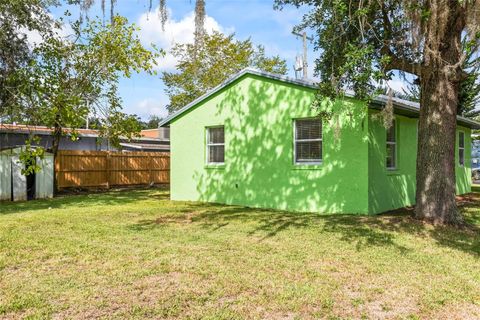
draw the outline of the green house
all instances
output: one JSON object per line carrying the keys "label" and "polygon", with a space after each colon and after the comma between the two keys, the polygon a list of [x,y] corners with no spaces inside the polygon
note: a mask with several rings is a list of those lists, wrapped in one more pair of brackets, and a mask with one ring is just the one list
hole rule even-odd
{"label": "green house", "polygon": [[[348,96],[334,103],[323,102],[317,109],[311,108],[317,86],[312,82],[302,81],[246,68],[227,81],[170,116],[162,122],[162,126],[170,126],[171,150],[171,200],[191,200],[267,208],[325,213],[348,213],[373,214],[415,204],[415,189],[418,105],[404,100],[394,99],[394,124],[387,130],[379,113],[388,99],[381,95],[369,104]],[[463,194],[471,191],[471,166],[470,162],[471,130],[480,128],[479,123],[458,116],[456,156],[457,193]]]}

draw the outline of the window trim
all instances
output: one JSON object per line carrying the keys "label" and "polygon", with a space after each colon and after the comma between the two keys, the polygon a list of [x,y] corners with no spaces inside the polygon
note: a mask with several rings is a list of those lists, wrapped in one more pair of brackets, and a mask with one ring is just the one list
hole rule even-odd
{"label": "window trim", "polygon": [[[206,165],[211,166],[221,166],[225,165],[225,126],[223,125],[216,125],[212,126],[209,126],[205,127],[206,131],[205,152],[205,161]],[[224,148],[224,161],[222,162],[210,162],[209,159],[209,151],[211,146],[223,146]],[[210,129],[214,129],[216,128],[223,128],[224,132],[224,142],[222,143],[211,143],[209,142],[210,138]]]}
{"label": "window trim", "polygon": [[[385,167],[387,171],[393,171],[398,170],[398,132],[397,119],[393,119],[392,124],[395,130],[395,134],[394,135],[395,141],[389,141],[387,140],[388,134],[388,130],[390,130],[390,128],[386,129],[386,133],[385,135],[386,139],[385,148],[386,153],[385,156]],[[394,147],[394,165],[393,167],[389,167],[387,163],[387,146],[389,145],[393,145]],[[417,129],[417,133],[418,135],[418,131]]]}
{"label": "window trim", "polygon": [[[321,118],[313,117],[305,117],[301,118],[293,118],[293,164],[296,166],[310,166],[321,165],[323,162],[323,123]],[[319,161],[305,162],[301,162],[297,161],[297,153],[296,155],[297,142],[315,142],[320,140],[321,144],[321,157]],[[296,127],[297,129],[296,121],[301,120],[311,120],[313,119],[317,119],[319,120],[321,125],[321,129],[320,134],[321,138],[317,139],[301,139],[297,140],[296,137]]]}
{"label": "window trim", "polygon": [[[465,167],[465,139],[466,141],[465,136],[466,136],[464,131],[463,130],[459,130],[458,133],[458,165],[461,167]],[[464,135],[463,136],[463,147],[460,147],[460,134]],[[460,154],[460,150],[463,150],[463,164],[461,163]]]}

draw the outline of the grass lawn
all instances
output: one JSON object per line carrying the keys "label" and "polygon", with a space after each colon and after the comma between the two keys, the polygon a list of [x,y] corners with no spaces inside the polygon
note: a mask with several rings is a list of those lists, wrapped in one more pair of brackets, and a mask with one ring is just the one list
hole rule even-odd
{"label": "grass lawn", "polygon": [[[326,216],[244,208],[240,207],[168,201],[168,192],[156,190],[119,191],[102,194],[71,196],[49,200],[15,204],[0,203],[0,318],[146,318],[233,319],[237,318],[296,319],[324,318],[329,319],[480,319],[480,235],[478,229],[459,231],[447,228],[424,225],[413,220],[406,214],[374,217],[358,216]],[[469,222],[480,227],[480,194],[472,194],[460,202]]]}

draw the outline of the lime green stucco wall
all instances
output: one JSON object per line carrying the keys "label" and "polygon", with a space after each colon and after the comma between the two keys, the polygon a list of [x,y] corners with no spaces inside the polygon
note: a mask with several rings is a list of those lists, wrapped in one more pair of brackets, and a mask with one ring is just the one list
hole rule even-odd
{"label": "lime green stucco wall", "polygon": [[[348,101],[335,105],[332,120],[323,122],[323,164],[311,166],[293,165],[293,119],[315,116],[316,112],[311,107],[314,90],[263,78],[246,75],[219,93],[198,105],[195,109],[182,116],[171,124],[171,196],[173,200],[196,200],[297,211],[368,213],[368,127],[367,108],[363,103]],[[225,167],[207,167],[205,159],[205,126],[225,125]]]}
{"label": "lime green stucco wall", "polygon": [[378,117],[374,116],[379,113],[370,109],[369,116],[369,212],[374,213],[381,212],[413,204],[415,201],[415,180],[416,164],[415,157],[417,150],[417,119],[395,115],[397,135],[397,170],[386,170],[386,128]]}
{"label": "lime green stucco wall", "polygon": [[[397,140],[397,165],[395,170],[387,170],[385,162],[386,154],[386,129],[377,115],[379,111],[369,110],[369,213],[375,213],[384,212],[390,210],[415,204],[415,198],[416,160],[417,146],[417,125],[418,119],[395,115]],[[457,130],[457,145],[456,150],[458,150],[458,131],[465,131],[465,166],[459,166],[458,157],[458,152],[456,152],[456,167],[457,189],[457,194],[463,194],[471,191],[471,182],[470,137],[471,133],[469,128],[459,127]]]}
{"label": "lime green stucco wall", "polygon": [[[321,107],[330,113],[332,117],[323,119],[323,163],[319,165],[301,166],[293,164],[293,119],[314,116],[319,113],[311,108],[314,90],[296,85],[247,74],[177,118],[171,124],[171,200],[184,200],[203,201],[297,211],[310,211],[322,213],[376,213],[411,204],[414,200],[416,137],[416,120],[399,116],[399,171],[394,173],[387,173],[384,168],[385,138],[385,128],[372,119],[372,112],[364,103],[351,99],[331,105],[325,104]],[[225,126],[225,166],[206,166],[206,127],[218,125]],[[470,169],[466,167],[456,175],[463,179],[459,185],[463,193],[469,190]],[[466,155],[470,154],[470,132],[466,129]],[[471,163],[468,156],[466,164]]]}

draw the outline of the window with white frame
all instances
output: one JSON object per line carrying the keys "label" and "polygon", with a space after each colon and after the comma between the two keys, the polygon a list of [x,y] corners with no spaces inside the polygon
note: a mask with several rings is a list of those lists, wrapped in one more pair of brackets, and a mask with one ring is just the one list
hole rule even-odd
{"label": "window with white frame", "polygon": [[295,164],[318,164],[322,162],[322,123],[320,118],[309,118],[307,119],[298,119],[294,120],[294,158]]}
{"label": "window with white frame", "polygon": [[386,168],[390,170],[396,169],[397,167],[397,143],[396,126],[396,122],[397,121],[393,120],[391,127],[387,129],[386,136]]}
{"label": "window with white frame", "polygon": [[224,126],[219,126],[217,127],[213,127],[207,128],[207,163],[212,164],[224,164],[225,143],[224,132]]}
{"label": "window with white frame", "polygon": [[459,132],[458,150],[459,154],[458,153],[459,164],[460,166],[464,166],[465,162],[465,137],[464,132]]}

